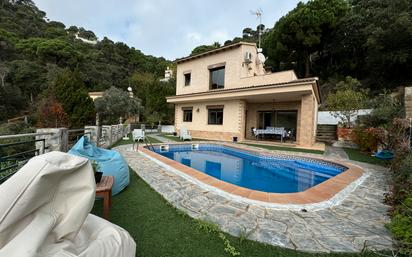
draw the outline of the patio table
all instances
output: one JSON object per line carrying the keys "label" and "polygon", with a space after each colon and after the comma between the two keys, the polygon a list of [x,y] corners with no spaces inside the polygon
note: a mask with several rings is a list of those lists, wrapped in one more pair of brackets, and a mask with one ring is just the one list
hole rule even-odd
{"label": "patio table", "polygon": [[257,137],[258,139],[259,135],[265,136],[263,135],[280,135],[281,139],[281,142],[283,142],[283,139],[287,134],[286,130],[282,127],[268,127],[265,129],[254,129],[253,134],[254,132],[255,137]]}
{"label": "patio table", "polygon": [[109,218],[109,210],[112,204],[112,189],[114,182],[114,177],[112,176],[103,176],[100,182],[96,184],[96,197],[100,197],[103,198],[103,216],[107,221]]}

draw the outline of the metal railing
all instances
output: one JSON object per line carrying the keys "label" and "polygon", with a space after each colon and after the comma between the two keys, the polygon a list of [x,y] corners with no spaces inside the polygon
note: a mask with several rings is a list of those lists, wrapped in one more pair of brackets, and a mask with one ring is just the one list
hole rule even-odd
{"label": "metal railing", "polygon": [[[31,158],[39,154],[43,154],[48,147],[46,144],[46,139],[29,139],[29,140],[0,144],[0,184],[5,181],[14,174]],[[0,136],[0,140],[10,139],[25,138],[32,138],[36,136],[45,135],[50,135],[53,133],[27,133],[29,134],[9,135]],[[42,147],[38,148],[36,142],[41,142]]]}
{"label": "metal railing", "polygon": [[67,150],[71,148],[81,137],[87,135],[89,138],[90,140],[91,133],[89,132],[85,132],[85,129],[70,129],[72,130],[68,130],[68,148]]}
{"label": "metal railing", "polygon": [[154,147],[151,142],[149,138],[150,137],[144,137],[143,141],[145,142],[146,146],[149,150],[155,151]]}

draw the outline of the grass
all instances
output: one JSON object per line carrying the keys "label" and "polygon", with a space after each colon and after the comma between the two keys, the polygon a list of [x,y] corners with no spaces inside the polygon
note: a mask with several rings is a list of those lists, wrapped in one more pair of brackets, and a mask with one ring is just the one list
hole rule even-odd
{"label": "grass", "polygon": [[[119,139],[121,140],[119,140],[110,147],[113,148],[117,146],[128,144],[133,144],[133,142],[132,135],[130,134],[128,135],[129,139],[127,140]],[[146,136],[150,141],[152,143],[161,143],[163,142],[146,134]]]}
{"label": "grass", "polygon": [[165,134],[160,134],[157,136],[162,137],[166,139],[169,139],[176,142],[180,142],[183,140],[180,140],[180,138],[176,136]]}
{"label": "grass", "polygon": [[243,143],[242,144],[265,149],[272,150],[286,151],[297,152],[309,153],[316,154],[323,154],[324,152],[325,151],[318,150],[306,149],[290,147],[276,146],[259,144]]}
{"label": "grass", "polygon": [[345,148],[344,149],[350,160],[368,163],[377,165],[386,166],[388,163],[388,161],[381,160],[377,158],[364,153],[357,149]]}
{"label": "grass", "polygon": [[149,140],[151,143],[161,143],[163,142],[153,137],[146,135],[146,136]]}
{"label": "grass", "polygon": [[[225,248],[224,241],[215,233],[210,232],[200,227],[205,227],[203,223],[191,218],[173,207],[169,204],[156,192],[131,170],[131,178],[130,185],[121,193],[113,197],[113,204],[110,213],[110,221],[126,229],[131,235],[137,243],[137,257],[194,257],[224,257],[231,256],[223,249]],[[359,256],[366,257],[379,256],[373,253],[355,254],[315,254],[299,252],[263,244],[224,234],[231,245],[235,247],[236,251],[240,251],[240,256],[249,257],[269,257],[280,256],[303,257],[326,256]],[[101,201],[96,201],[92,214],[101,215],[102,207]]]}
{"label": "grass", "polygon": [[131,133],[128,136],[129,139],[127,140],[120,139],[111,146],[110,148],[113,148],[117,146],[128,144],[133,144],[133,141]]}

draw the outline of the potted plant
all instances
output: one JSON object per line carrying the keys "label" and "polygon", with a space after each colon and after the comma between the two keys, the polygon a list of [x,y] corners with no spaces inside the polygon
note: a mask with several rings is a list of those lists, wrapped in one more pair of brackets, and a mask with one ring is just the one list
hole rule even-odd
{"label": "potted plant", "polygon": [[100,167],[98,163],[96,161],[92,161],[92,166],[94,173],[94,175],[96,183],[99,183],[100,182],[103,175],[103,172],[100,171]]}

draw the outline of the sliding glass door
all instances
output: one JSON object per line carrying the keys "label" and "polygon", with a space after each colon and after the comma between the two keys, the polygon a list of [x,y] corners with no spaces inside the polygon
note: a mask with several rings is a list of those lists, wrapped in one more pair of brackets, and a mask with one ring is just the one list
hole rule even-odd
{"label": "sliding glass door", "polygon": [[297,111],[281,110],[278,110],[274,111],[259,111],[258,114],[258,128],[261,129],[265,129],[268,127],[283,127],[288,130],[295,130],[296,132],[297,122]]}

